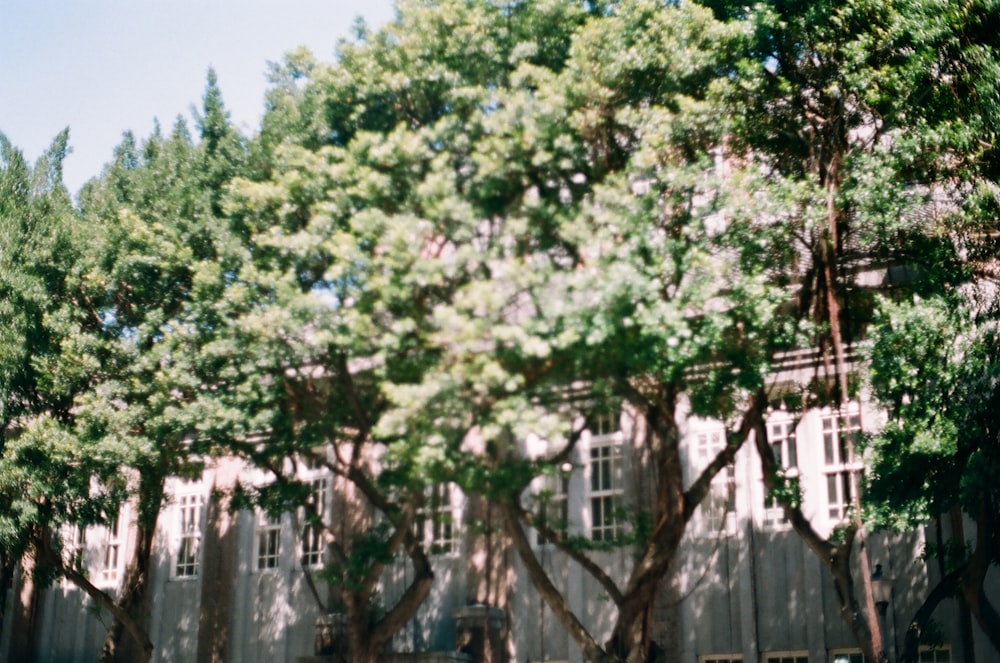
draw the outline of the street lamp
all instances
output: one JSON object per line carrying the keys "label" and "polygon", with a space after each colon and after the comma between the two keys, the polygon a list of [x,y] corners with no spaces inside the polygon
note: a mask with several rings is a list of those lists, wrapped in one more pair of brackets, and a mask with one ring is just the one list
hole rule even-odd
{"label": "street lamp", "polygon": [[893,579],[883,575],[882,564],[876,564],[875,569],[871,577],[871,582],[873,595],[876,608],[881,616],[886,616],[889,603],[891,599]]}

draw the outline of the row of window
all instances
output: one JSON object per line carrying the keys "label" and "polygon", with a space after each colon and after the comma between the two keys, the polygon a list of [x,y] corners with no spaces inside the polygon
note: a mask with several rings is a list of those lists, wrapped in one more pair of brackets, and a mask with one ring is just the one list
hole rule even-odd
{"label": "row of window", "polygon": [[[456,521],[454,487],[450,484],[439,484],[428,490],[425,506],[420,512],[414,527],[417,534],[422,537],[432,554],[445,554],[457,551]],[[324,528],[316,522],[329,523],[329,506],[330,486],[328,477],[316,477],[309,482],[311,489],[307,507],[299,515],[302,524],[297,523],[299,563],[307,567],[315,567],[323,565],[325,547]],[[199,551],[203,526],[204,499],[202,494],[179,495],[176,501],[177,521],[180,538],[176,548],[175,564],[173,568],[175,577],[195,577],[199,570]],[[282,557],[282,517],[261,512],[256,515],[254,538],[254,568],[259,571],[278,568]]]}
{"label": "row of window", "polygon": [[[622,535],[625,524],[622,517],[624,478],[619,414],[599,416],[595,421],[587,457],[589,524],[589,537],[596,542],[612,542]],[[861,427],[858,413],[826,415],[822,418],[824,468],[829,518],[843,519],[856,496],[863,464],[855,449]],[[458,528],[455,488],[447,483],[430,488],[414,528],[433,555],[457,552]],[[176,522],[179,539],[176,545],[173,572],[178,578],[198,575],[200,541],[203,527],[204,495],[190,492],[176,497]],[[733,466],[717,475],[700,509],[698,529],[704,533],[723,532],[734,509],[735,496]],[[536,497],[539,501],[537,512],[541,523],[559,534],[566,535],[568,520],[569,472],[546,477]],[[277,568],[281,557],[281,519],[262,514],[257,517],[255,536],[255,569],[262,570]],[[769,423],[769,440],[775,459],[789,476],[797,473],[799,454],[794,423],[791,419]],[[122,531],[118,519],[102,531],[99,578],[105,585],[117,582]],[[298,527],[301,564],[311,567],[321,565],[325,546],[322,529],[304,517],[305,525]],[[706,466],[726,444],[722,429],[697,433],[693,441],[693,457],[700,468]],[[309,509],[323,522],[329,522],[328,506],[330,487],[327,477],[313,478]],[[784,524],[784,513],[776,501],[768,500],[764,510],[765,527]],[[76,554],[83,554],[83,532],[77,532]],[[538,543],[544,543],[544,535],[538,533]]]}
{"label": "row of window", "polygon": [[[919,663],[952,663],[951,648],[945,645],[940,647],[921,647],[919,651]],[[763,663],[809,663],[808,652],[778,652],[776,653],[765,653],[762,658]],[[867,659],[860,650],[845,649],[829,651],[828,663],[867,663]],[[699,658],[699,663],[743,663],[743,655],[733,654],[731,655],[715,655],[703,656]]]}

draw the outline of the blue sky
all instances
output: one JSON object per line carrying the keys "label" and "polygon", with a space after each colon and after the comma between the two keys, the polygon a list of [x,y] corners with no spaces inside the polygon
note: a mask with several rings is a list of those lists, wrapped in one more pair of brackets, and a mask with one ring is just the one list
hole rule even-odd
{"label": "blue sky", "polygon": [[189,118],[192,106],[200,103],[208,68],[215,67],[226,105],[238,127],[250,134],[258,127],[263,104],[268,61],[279,61],[284,53],[300,45],[308,46],[320,59],[331,60],[338,38],[349,36],[356,17],[362,16],[369,25],[379,26],[393,16],[393,0],[0,0],[0,130],[33,161],[60,131],[69,125],[72,153],[65,162],[65,183],[73,193],[88,179],[98,174],[126,129],[144,138],[152,130],[154,117],[168,128],[179,114]]}

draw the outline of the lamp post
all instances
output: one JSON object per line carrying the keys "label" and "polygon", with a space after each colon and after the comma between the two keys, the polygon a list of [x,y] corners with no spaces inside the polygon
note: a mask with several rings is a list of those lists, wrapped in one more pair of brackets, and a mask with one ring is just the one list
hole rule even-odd
{"label": "lamp post", "polygon": [[877,563],[871,577],[871,582],[873,595],[876,608],[880,616],[885,617],[887,613],[888,606],[891,600],[893,579],[883,576],[882,565]]}

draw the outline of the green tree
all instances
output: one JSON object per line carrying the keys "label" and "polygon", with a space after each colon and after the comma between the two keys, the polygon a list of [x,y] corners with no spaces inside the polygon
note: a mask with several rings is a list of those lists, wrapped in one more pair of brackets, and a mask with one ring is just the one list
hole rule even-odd
{"label": "green tree", "polygon": [[[68,151],[68,131],[63,131],[32,168],[5,138],[0,138],[3,160],[0,220],[2,227],[0,281],[3,292],[2,393],[2,440],[0,444],[0,547],[6,568],[20,562],[34,587],[43,586],[59,575],[68,578],[114,611],[113,603],[74,567],[71,551],[61,538],[71,528],[104,523],[126,489],[118,479],[118,449],[107,445],[81,443],[73,433],[76,399],[89,388],[102,351],[92,338],[104,324],[93,304],[101,295],[100,285],[91,279],[92,254],[85,238],[100,239],[100,234],[88,231],[73,209],[61,176],[61,164]],[[33,606],[27,605],[20,617],[22,645],[30,654]],[[101,484],[95,489],[91,481],[96,478]]]}
{"label": "green tree", "polygon": [[[255,166],[267,177],[234,182],[227,210],[248,235],[253,259],[236,273],[227,295],[245,310],[215,353],[230,360],[206,410],[239,453],[274,474],[276,485],[251,496],[273,511],[300,505],[308,493],[284,469],[310,456],[355,485],[382,516],[386,555],[373,555],[365,540],[327,532],[340,604],[348,615],[353,659],[371,661],[425,598],[433,575],[427,551],[409,527],[428,487],[445,480],[494,500],[539,591],[590,660],[647,660],[652,651],[646,626],[657,586],[712,478],[733,456],[767,403],[757,395],[773,347],[788,340],[775,312],[779,294],[742,254],[742,229],[718,214],[724,199],[709,150],[722,139],[704,93],[724,70],[718,61],[732,35],[703,9],[640,0],[603,5],[554,0],[535,3],[457,2],[401,3],[395,23],[341,47],[335,64],[321,65],[299,52],[276,69]],[[650,422],[641,446],[660,485],[648,518],[652,528],[634,533],[638,564],[621,588],[576,546],[559,543],[609,591],[619,612],[612,640],[605,646],[584,628],[525,543],[524,524],[538,523],[521,505],[522,493],[546,465],[517,457],[517,442],[530,432],[554,438],[560,431],[548,409],[563,409],[566,387],[583,380],[591,400],[626,399]],[[678,422],[685,409],[734,421],[730,443],[691,486],[682,482]],[[418,571],[402,601],[373,616],[371,599],[388,556],[403,550]],[[333,438],[334,454],[318,457],[313,450]]]}
{"label": "green tree", "polygon": [[[957,256],[948,242],[942,242],[938,210],[942,199],[961,206],[983,196],[969,196],[990,173],[995,156],[992,142],[974,137],[992,134],[995,123],[995,36],[983,30],[996,10],[981,3],[963,3],[945,8],[936,2],[894,3],[851,0],[844,2],[765,2],[751,9],[731,3],[713,3],[719,16],[748,26],[750,37],[744,59],[737,65],[726,92],[730,116],[729,149],[764,175],[754,186],[770,203],[750,224],[784,239],[789,250],[762,253],[776,276],[793,286],[797,315],[815,329],[812,342],[822,353],[813,391],[820,400],[838,407],[851,397],[859,377],[850,367],[851,344],[863,337],[874,308],[873,292],[858,275],[884,273],[888,277],[878,287],[895,287],[919,274],[926,289]],[[859,503],[853,519],[829,538],[822,538],[802,514],[793,491],[783,484],[761,429],[756,440],[769,489],[786,496],[786,511],[796,530],[832,574],[843,616],[870,661],[885,656],[872,601]],[[981,224],[971,216],[950,218],[960,224],[946,230],[961,237]],[[851,569],[851,551],[860,548],[858,573]]]}
{"label": "green tree", "polygon": [[[207,445],[198,437],[196,413],[187,407],[198,396],[198,349],[211,339],[225,312],[215,299],[238,257],[240,244],[217,214],[223,184],[243,166],[244,143],[228,122],[214,78],[210,73],[197,144],[180,118],[168,137],[157,131],[141,145],[128,133],[104,173],[81,190],[79,211],[73,209],[61,182],[58,163],[67,150],[65,134],[31,171],[11,149],[4,180],[10,182],[10,211],[5,211],[5,285],[12,338],[4,345],[4,406],[3,491],[10,504],[3,518],[5,560],[27,559],[40,587],[59,575],[79,586],[112,616],[100,660],[147,660],[152,650],[145,615],[153,539],[167,478],[199,472]],[[118,595],[97,588],[74,552],[78,533],[116,523],[125,503],[132,504],[138,536]]]}
{"label": "green tree", "polygon": [[[99,441],[114,441],[128,449],[126,466],[135,479],[130,494],[136,506],[137,543],[117,603],[137,621],[144,620],[155,526],[165,501],[165,480],[199,472],[210,443],[199,435],[197,413],[190,408],[204,386],[197,378],[211,368],[200,365],[200,348],[211,341],[224,319],[225,306],[218,301],[226,276],[241,259],[241,245],[218,210],[225,183],[243,168],[245,145],[229,121],[213,71],[209,73],[196,143],[183,120],[179,118],[168,137],[155,132],[137,152],[132,137],[127,135],[110,168],[81,195],[82,214],[108,230],[95,277],[104,285],[105,309],[100,313],[105,323],[100,331],[107,351],[93,388],[78,399],[78,418],[86,434]],[[117,660],[123,656],[143,661],[152,647],[147,641],[143,655],[122,647],[126,621],[112,619],[101,660]]]}
{"label": "green tree", "polygon": [[987,287],[985,300],[978,298],[971,301],[960,292],[895,304],[885,300],[873,334],[871,354],[873,390],[891,417],[874,441],[873,477],[869,495],[878,517],[888,525],[918,526],[934,517],[965,513],[975,525],[972,542],[965,541],[960,516],[951,518],[957,533],[950,546],[940,541],[927,552],[940,558],[943,574],[908,626],[902,661],[916,661],[922,634],[929,630],[930,620],[939,602],[957,595],[963,601],[994,646],[1000,652],[1000,615],[983,588],[987,572],[1000,562],[997,527],[1000,498],[996,487],[998,415],[1000,377],[996,363],[997,338],[995,297]]}

